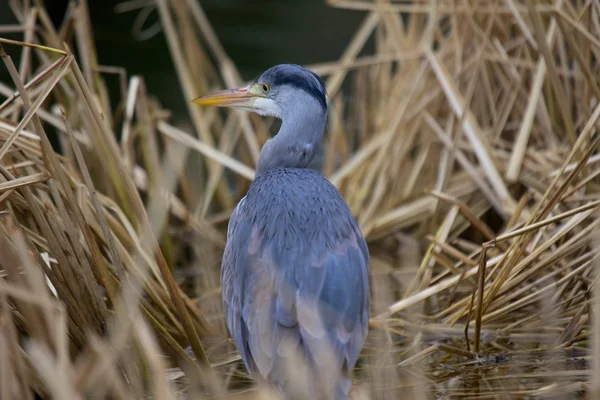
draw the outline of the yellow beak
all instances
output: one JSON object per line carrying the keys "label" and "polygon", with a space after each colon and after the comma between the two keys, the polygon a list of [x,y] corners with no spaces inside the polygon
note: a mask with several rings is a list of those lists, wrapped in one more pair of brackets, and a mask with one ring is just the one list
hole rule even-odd
{"label": "yellow beak", "polygon": [[251,92],[246,88],[235,88],[221,91],[197,98],[193,100],[193,103],[203,106],[234,107],[233,108],[251,109],[254,108],[254,101],[261,96],[259,96]]}

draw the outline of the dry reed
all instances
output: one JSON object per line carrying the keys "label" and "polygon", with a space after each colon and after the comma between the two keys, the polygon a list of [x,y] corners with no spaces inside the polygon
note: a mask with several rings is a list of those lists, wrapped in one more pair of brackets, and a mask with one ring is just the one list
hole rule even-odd
{"label": "dry reed", "polygon": [[[361,225],[371,250],[373,309],[369,339],[356,372],[355,398],[522,398],[600,394],[597,253],[600,160],[597,151],[600,110],[600,3],[593,1],[480,0],[462,1],[328,0],[330,6],[365,11],[365,18],[339,60],[309,66],[326,78],[331,111],[319,167],[341,191]],[[188,106],[193,130],[174,126],[158,101],[146,91],[142,76],[129,76],[124,68],[102,65],[95,52],[86,1],[71,3],[61,27],[52,26],[41,1],[10,1],[20,25],[0,27],[0,33],[19,32],[21,40],[0,39],[0,55],[11,79],[0,83],[0,393],[1,399],[62,398],[200,398],[231,394],[258,398],[224,327],[220,302],[219,271],[229,213],[250,185],[259,150],[270,133],[270,122],[254,115]],[[184,95],[190,100],[210,90],[244,83],[196,0],[154,0]],[[117,104],[111,104],[104,80],[116,73],[120,83]],[[375,36],[375,53],[359,56],[370,36]]]}

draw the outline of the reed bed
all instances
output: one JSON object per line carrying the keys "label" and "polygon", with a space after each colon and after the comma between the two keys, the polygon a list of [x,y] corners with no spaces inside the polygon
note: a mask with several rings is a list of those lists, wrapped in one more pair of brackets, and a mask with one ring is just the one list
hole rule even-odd
{"label": "reed bed", "polygon": [[[372,263],[372,314],[370,336],[356,371],[353,395],[356,399],[429,398],[495,399],[598,396],[600,392],[600,300],[596,279],[600,160],[597,150],[600,112],[600,3],[593,1],[480,0],[462,1],[328,0],[330,6],[363,11],[365,18],[339,59],[308,66],[326,78],[330,108],[326,137],[315,165],[339,188],[358,220],[369,243]],[[0,399],[63,398],[263,398],[247,375],[225,329],[221,309],[219,275],[228,217],[252,180],[260,148],[273,131],[272,121],[250,114],[189,106],[190,128],[173,124],[167,106],[146,90],[143,76],[130,76],[123,66],[105,66],[96,56],[87,1],[71,2],[61,26],[53,27],[41,1],[10,1],[20,25],[0,27],[1,36],[16,32],[21,39],[0,38],[0,55],[9,78],[0,85]],[[156,7],[173,63],[185,97],[190,100],[211,90],[244,84],[197,0],[156,0],[139,7]],[[107,79],[119,81],[119,93],[108,92]],[[375,45],[372,54],[364,49],[370,38]]]}

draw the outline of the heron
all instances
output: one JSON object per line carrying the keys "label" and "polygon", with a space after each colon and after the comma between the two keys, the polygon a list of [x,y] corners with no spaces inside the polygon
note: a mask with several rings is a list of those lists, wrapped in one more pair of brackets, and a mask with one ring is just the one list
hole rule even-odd
{"label": "heron", "polygon": [[351,388],[351,375],[368,334],[370,296],[369,291],[370,256],[365,239],[348,206],[337,188],[318,171],[308,168],[322,139],[327,117],[326,87],[322,78],[313,71],[295,64],[281,64],[269,68],[247,86],[216,92],[193,100],[197,105],[235,108],[281,119],[281,125],[277,134],[265,142],[258,158],[255,176],[246,194],[235,207],[229,220],[221,270],[222,298],[227,327],[247,370],[251,376],[276,388],[287,398],[347,399]]}

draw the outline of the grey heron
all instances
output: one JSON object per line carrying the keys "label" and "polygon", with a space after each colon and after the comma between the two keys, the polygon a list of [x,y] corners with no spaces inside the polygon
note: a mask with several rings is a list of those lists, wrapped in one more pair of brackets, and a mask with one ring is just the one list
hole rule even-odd
{"label": "grey heron", "polygon": [[[223,254],[221,276],[223,303],[228,329],[247,369],[253,377],[276,386],[289,398],[309,398],[346,399],[351,386],[351,372],[356,364],[368,332],[369,312],[369,252],[361,231],[349,208],[336,187],[317,171],[307,169],[321,141],[327,117],[326,89],[323,80],[314,72],[295,64],[281,64],[268,69],[247,86],[218,92],[193,100],[196,105],[230,107],[282,119],[279,133],[266,142],[261,150],[254,179],[248,191],[235,208],[229,221],[226,246]],[[296,356],[306,365],[305,386],[294,387],[294,377],[302,374],[299,364],[289,362]]]}

